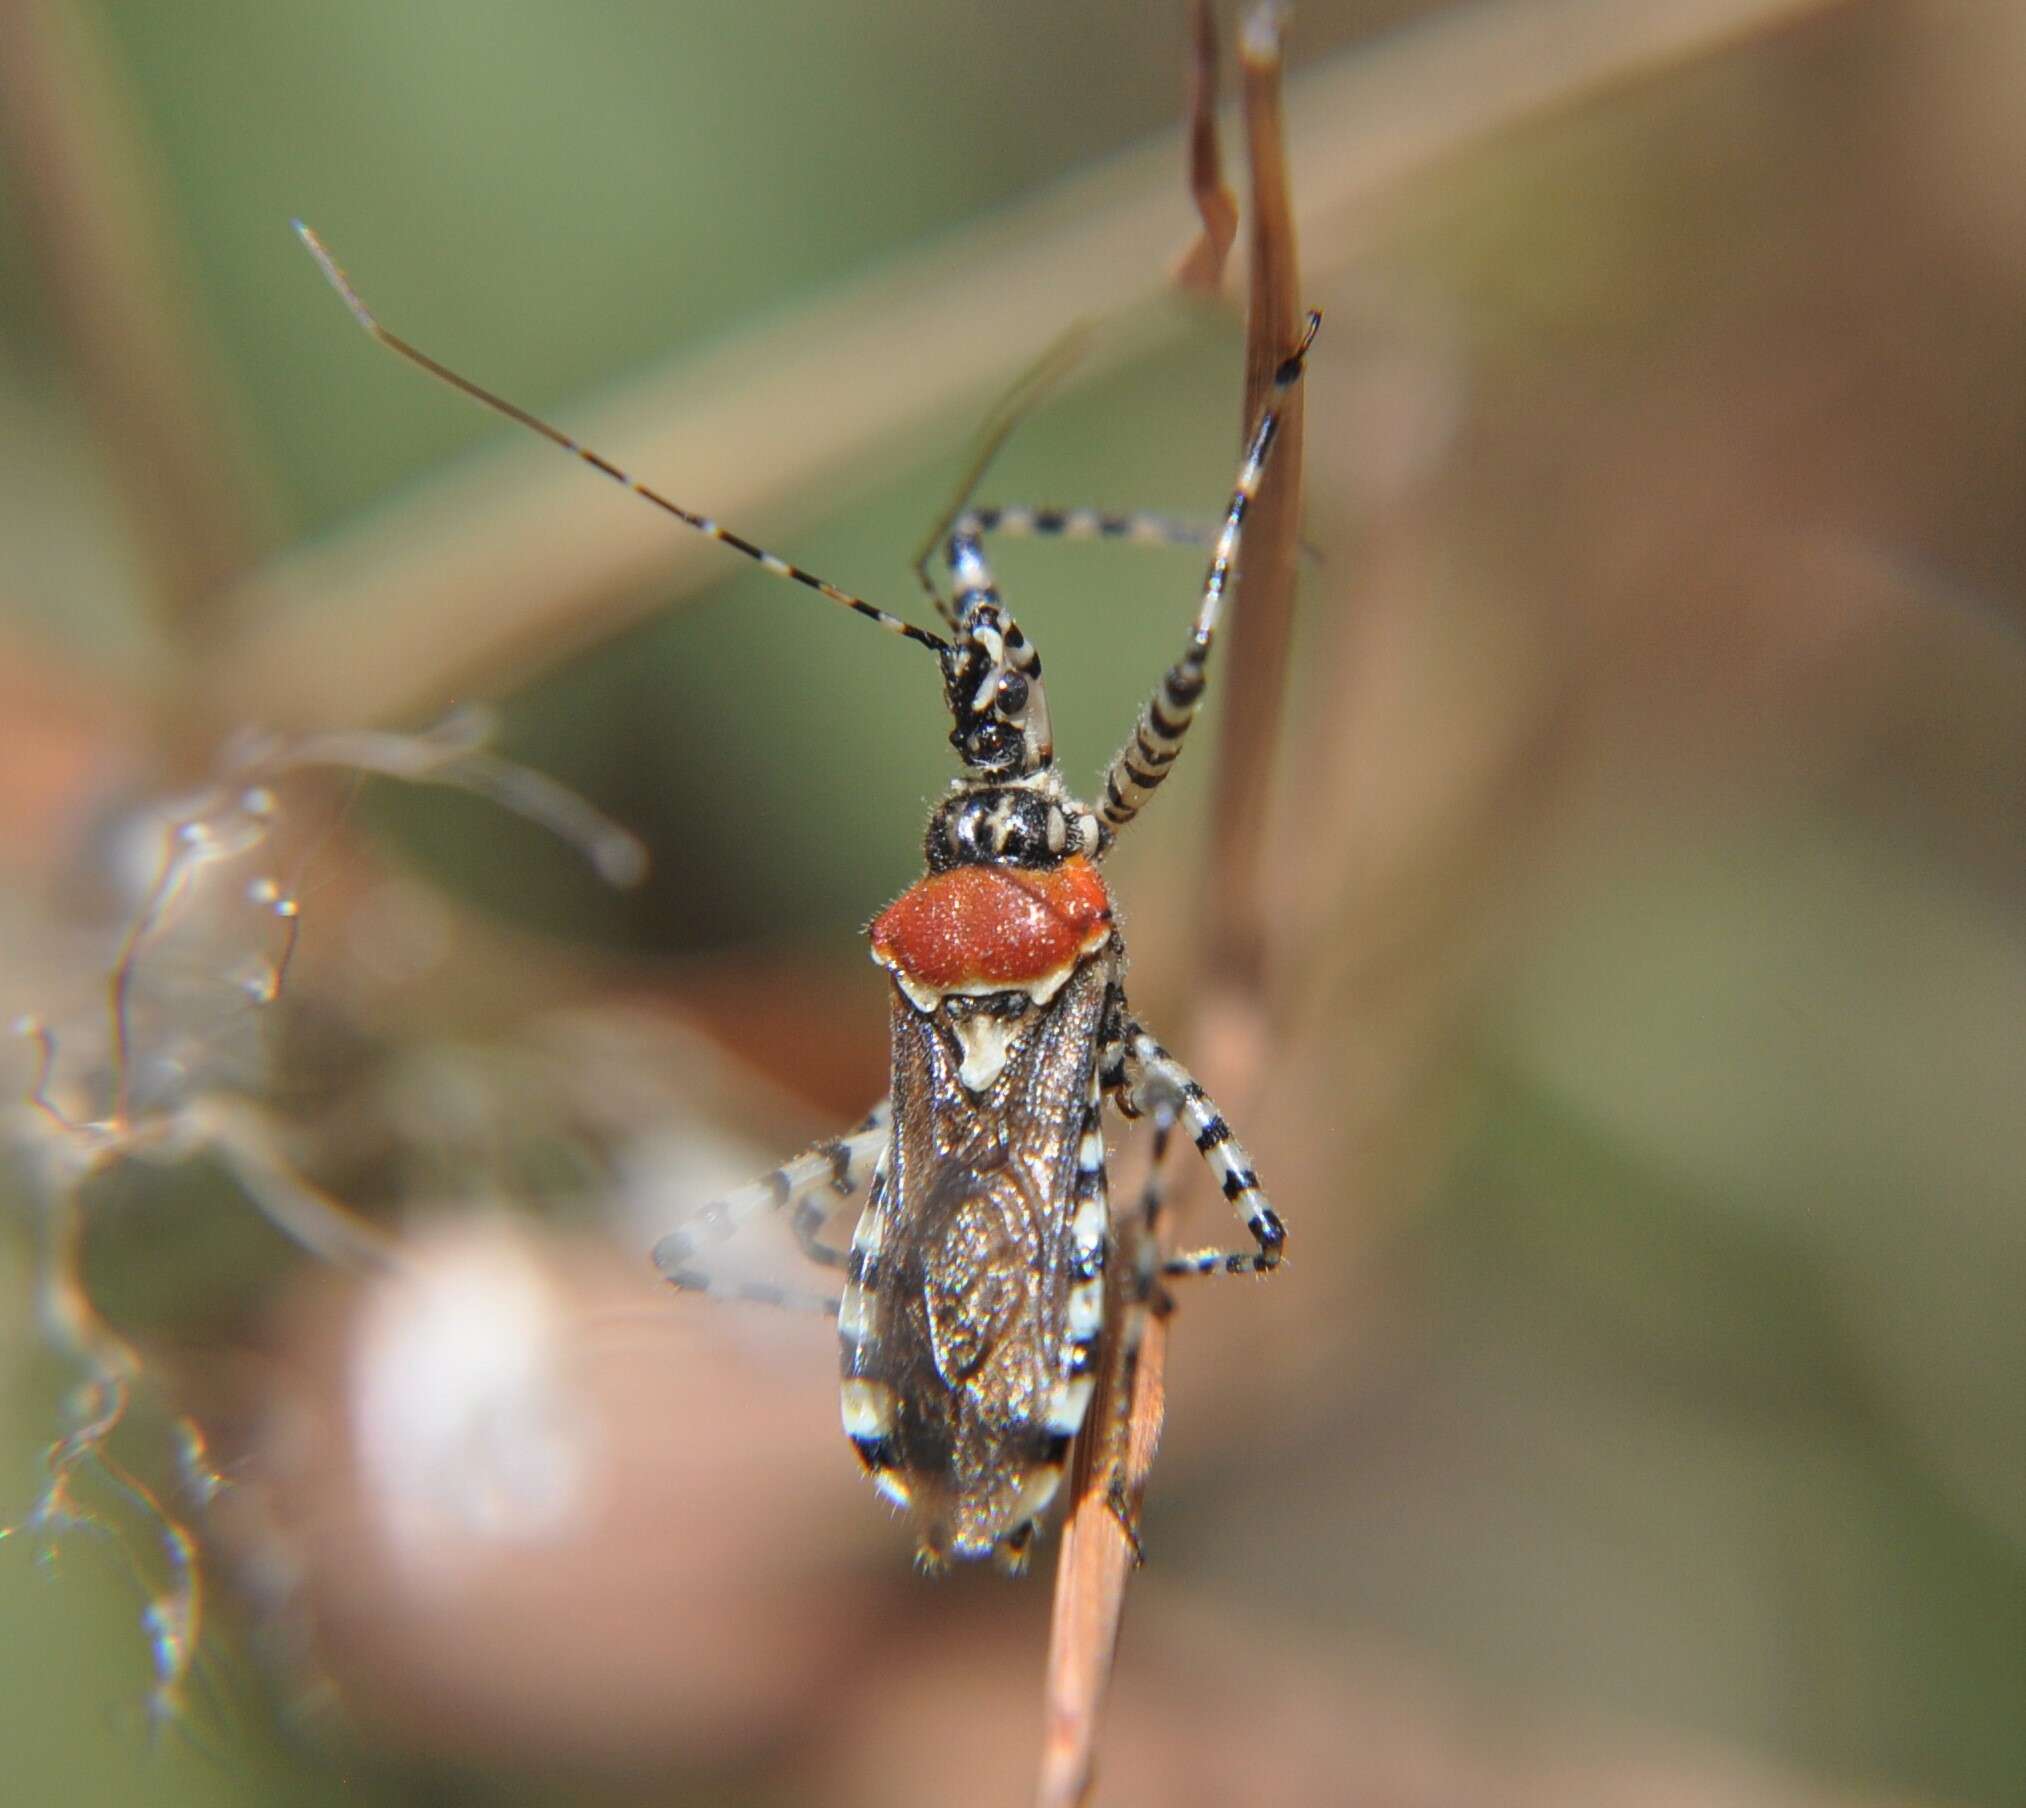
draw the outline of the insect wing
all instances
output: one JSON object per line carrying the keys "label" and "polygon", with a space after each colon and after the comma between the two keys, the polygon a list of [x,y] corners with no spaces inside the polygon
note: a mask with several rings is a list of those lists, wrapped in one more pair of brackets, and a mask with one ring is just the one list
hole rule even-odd
{"label": "insect wing", "polygon": [[1080,1148],[1091,1117],[1098,1035],[1110,979],[1107,961],[1091,957],[1044,1007],[1030,1007],[991,1086],[973,1094],[957,1078],[964,1050],[943,1009],[924,1015],[896,991],[893,1004],[894,1121],[887,1173],[859,1243],[878,1248],[877,1276],[867,1278],[867,1334],[849,1353],[845,1370],[884,1403],[888,1423],[870,1463],[917,1509],[927,1552],[978,1556],[1031,1519],[1052,1495],[1066,1446],[1061,1399],[1073,1353],[1068,1327]]}

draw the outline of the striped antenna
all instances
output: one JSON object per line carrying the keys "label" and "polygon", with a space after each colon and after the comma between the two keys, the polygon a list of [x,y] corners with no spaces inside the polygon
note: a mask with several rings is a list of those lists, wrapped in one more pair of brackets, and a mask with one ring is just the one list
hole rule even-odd
{"label": "striped antenna", "polygon": [[949,642],[783,559],[729,529],[670,500],[548,422],[460,374],[384,327],[365,304],[314,230],[298,219],[292,227],[359,325],[378,343],[480,404],[529,429],[690,528],[741,553],[772,574],[796,582],[939,654],[949,651]]}

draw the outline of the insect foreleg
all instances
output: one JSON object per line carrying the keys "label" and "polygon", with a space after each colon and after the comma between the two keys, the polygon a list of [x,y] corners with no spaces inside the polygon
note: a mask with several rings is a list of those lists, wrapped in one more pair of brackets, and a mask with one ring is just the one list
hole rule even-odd
{"label": "insect foreleg", "polygon": [[1257,1250],[1230,1252],[1209,1249],[1168,1258],[1162,1265],[1161,1274],[1173,1276],[1214,1273],[1264,1273],[1279,1265],[1286,1238],[1285,1228],[1258,1186],[1251,1159],[1199,1083],[1136,1022],[1124,1035],[1122,1107],[1130,1114],[1159,1114],[1165,1106],[1187,1131],[1255,1240]]}
{"label": "insect foreleg", "polygon": [[653,1257],[664,1276],[679,1288],[764,1303],[837,1311],[837,1299],[750,1282],[725,1283],[714,1278],[702,1253],[709,1245],[726,1241],[763,1214],[789,1212],[789,1224],[804,1255],[817,1266],[841,1270],[848,1264],[849,1250],[824,1242],[821,1229],[837,1209],[864,1189],[890,1139],[891,1101],[881,1101],[853,1133],[825,1141],[745,1187],[705,1207],[656,1243]]}
{"label": "insect foreleg", "polygon": [[997,533],[1013,537],[1055,538],[1079,541],[1119,541],[1142,545],[1203,547],[1211,544],[1216,530],[1210,526],[1148,511],[1104,512],[1089,508],[1054,509],[1017,505],[972,508],[959,516],[951,528],[952,536]]}

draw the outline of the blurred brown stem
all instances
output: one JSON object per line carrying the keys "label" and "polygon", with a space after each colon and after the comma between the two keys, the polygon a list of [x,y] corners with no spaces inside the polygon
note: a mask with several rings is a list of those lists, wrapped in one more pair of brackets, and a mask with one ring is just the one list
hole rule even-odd
{"label": "blurred brown stem", "polygon": [[0,0],[0,154],[36,268],[46,282],[50,319],[60,335],[150,576],[152,597],[164,626],[187,643],[260,549],[262,511],[235,426],[217,410],[230,386],[184,302],[188,292],[164,224],[172,217],[154,193],[148,156],[126,100],[82,10],[50,0]]}
{"label": "blurred brown stem", "polygon": [[[1221,725],[1212,808],[1212,865],[1220,881],[1207,889],[1205,933],[1210,982],[1219,990],[1258,999],[1266,945],[1261,854],[1275,744],[1283,713],[1299,554],[1305,385],[1296,385],[1285,399],[1272,469],[1247,522],[1231,619],[1222,652],[1228,704]],[[1276,369],[1295,347],[1300,306],[1295,227],[1289,186],[1281,89],[1284,15],[1280,6],[1266,3],[1248,16],[1240,33],[1239,62],[1251,187],[1249,283],[1244,395],[1238,435],[1242,446],[1258,422]]]}
{"label": "blurred brown stem", "polygon": [[1185,291],[1214,294],[1218,291],[1238,223],[1237,203],[1224,179],[1217,120],[1218,52],[1215,22],[1208,0],[1193,0],[1190,9],[1192,51],[1189,105],[1189,187],[1202,225],[1198,235],[1176,266],[1174,280]]}
{"label": "blurred brown stem", "polygon": [[[1272,754],[1284,692],[1298,546],[1302,420],[1298,387],[1286,406],[1275,459],[1249,519],[1226,640],[1228,704],[1218,753],[1211,858],[1221,882],[1210,889],[1208,998],[1199,1009],[1197,1026],[1216,1088],[1237,1102],[1253,1090],[1263,1032],[1259,986],[1265,942],[1262,894],[1255,875]],[[1057,1574],[1046,1689],[1039,1808],[1066,1808],[1089,1799],[1095,1773],[1095,1751],[1129,1578],[1140,1556],[1128,1523],[1136,1525],[1164,1418],[1167,1319],[1151,1315],[1121,1414],[1118,1337],[1109,1336],[1088,1427],[1079,1444]],[[1298,283],[1280,93],[1283,13],[1269,2],[1250,13],[1241,32],[1241,66],[1251,188],[1251,274],[1241,441],[1250,434],[1275,371],[1294,346]],[[1102,1432],[1122,1419],[1126,1427],[1124,1453]],[[1207,15],[1199,9],[1198,76],[1202,80]],[[1202,165],[1192,156],[1192,188],[1201,202]],[[1193,99],[1199,123],[1208,104],[1200,85]],[[1109,1324],[1121,1323],[1115,1294]]]}

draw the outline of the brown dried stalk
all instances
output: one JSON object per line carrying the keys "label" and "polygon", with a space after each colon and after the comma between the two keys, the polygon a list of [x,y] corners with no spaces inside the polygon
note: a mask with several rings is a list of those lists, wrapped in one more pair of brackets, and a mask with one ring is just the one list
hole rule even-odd
{"label": "brown dried stalk", "polygon": [[[1250,427],[1274,370],[1292,347],[1301,305],[1285,146],[1292,135],[1319,179],[1303,217],[1322,229],[1333,266],[1356,238],[1346,219],[1387,183],[1469,138],[1573,96],[1789,20],[1810,6],[1773,9],[1721,4],[1668,11],[1640,4],[1564,17],[1572,32],[1545,35],[1524,8],[1483,9],[1423,31],[1416,50],[1468,79],[1450,97],[1475,123],[1401,115],[1397,73],[1372,54],[1328,83],[1334,111],[1319,113],[1320,83],[1305,91],[1289,132],[1281,104],[1283,9],[1269,0],[1247,16],[1240,43],[1243,108],[1250,163],[1251,213],[1245,403],[1240,428]],[[1224,689],[1243,704],[1225,711],[1215,784],[1211,858],[1219,880],[1205,904],[1206,971],[1191,1042],[1210,1087],[1237,1113],[1258,1089],[1268,1029],[1264,990],[1268,945],[1261,858],[1274,747],[1285,683],[1300,546],[1301,390],[1294,392],[1273,468],[1251,514],[1224,654]],[[1101,1432],[1122,1417],[1126,1428],[1122,1475],[1127,1519],[1136,1518],[1164,1414],[1165,1322],[1148,1325],[1129,1404],[1116,1399],[1121,1380],[1108,1350],[1076,1468],[1056,1578],[1038,1802],[1041,1808],[1068,1808],[1091,1800],[1098,1735],[1135,1546],[1115,1506],[1111,1486],[1116,1448]],[[1197,94],[1193,145],[1202,147],[1208,103]],[[1205,165],[1192,160],[1192,189],[1202,201]]]}
{"label": "brown dried stalk", "polygon": [[1214,294],[1219,290],[1239,219],[1236,201],[1224,179],[1216,115],[1218,82],[1218,47],[1214,20],[1208,0],[1191,0],[1192,55],[1189,106],[1189,187],[1201,221],[1201,231],[1175,267],[1174,282],[1185,291]]}
{"label": "brown dried stalk", "polygon": [[149,174],[151,158],[86,12],[51,0],[0,0],[0,158],[57,329],[148,571],[152,601],[165,627],[184,637],[205,625],[227,587],[254,562],[268,521],[241,430],[228,405],[230,385],[188,302],[190,293]]}
{"label": "brown dried stalk", "polygon": [[[1266,943],[1261,854],[1276,733],[1281,721],[1293,624],[1302,488],[1305,383],[1287,393],[1273,465],[1247,523],[1230,634],[1223,649],[1227,689],[1243,706],[1227,709],[1219,741],[1212,809],[1212,862],[1221,882],[1208,890],[1205,932],[1211,985],[1253,1001],[1259,997]],[[1290,197],[1281,91],[1284,9],[1270,0],[1247,17],[1238,41],[1241,89],[1250,174],[1249,281],[1244,397],[1238,428],[1241,445],[1255,425],[1278,367],[1294,348],[1306,299],[1299,291],[1295,226]]]}
{"label": "brown dried stalk", "polygon": [[[1275,459],[1250,516],[1226,639],[1227,689],[1243,706],[1227,709],[1218,752],[1212,859],[1224,882],[1211,889],[1206,928],[1211,994],[1198,1013],[1215,1089],[1237,1103],[1253,1090],[1257,1061],[1233,1058],[1264,1043],[1259,985],[1264,953],[1264,912],[1256,872],[1265,797],[1284,686],[1298,552],[1302,417],[1299,386],[1288,399]],[[1166,1320],[1151,1316],[1130,1381],[1120,1370],[1118,1338],[1108,1339],[1086,1435],[1079,1443],[1057,1573],[1046,1688],[1043,1752],[1037,1799],[1042,1808],[1066,1808],[1088,1800],[1095,1776],[1095,1749],[1129,1578],[1140,1557],[1127,1522],[1136,1524],[1163,1424]],[[1284,13],[1270,0],[1248,16],[1241,34],[1241,70],[1251,189],[1251,276],[1241,443],[1250,434],[1275,370],[1297,343],[1297,273],[1280,92]],[[1211,104],[1203,85],[1208,15],[1199,7],[1194,108],[1200,126]],[[1203,165],[1192,155],[1192,187],[1201,206]],[[1123,1452],[1104,1429],[1124,1424]]]}

